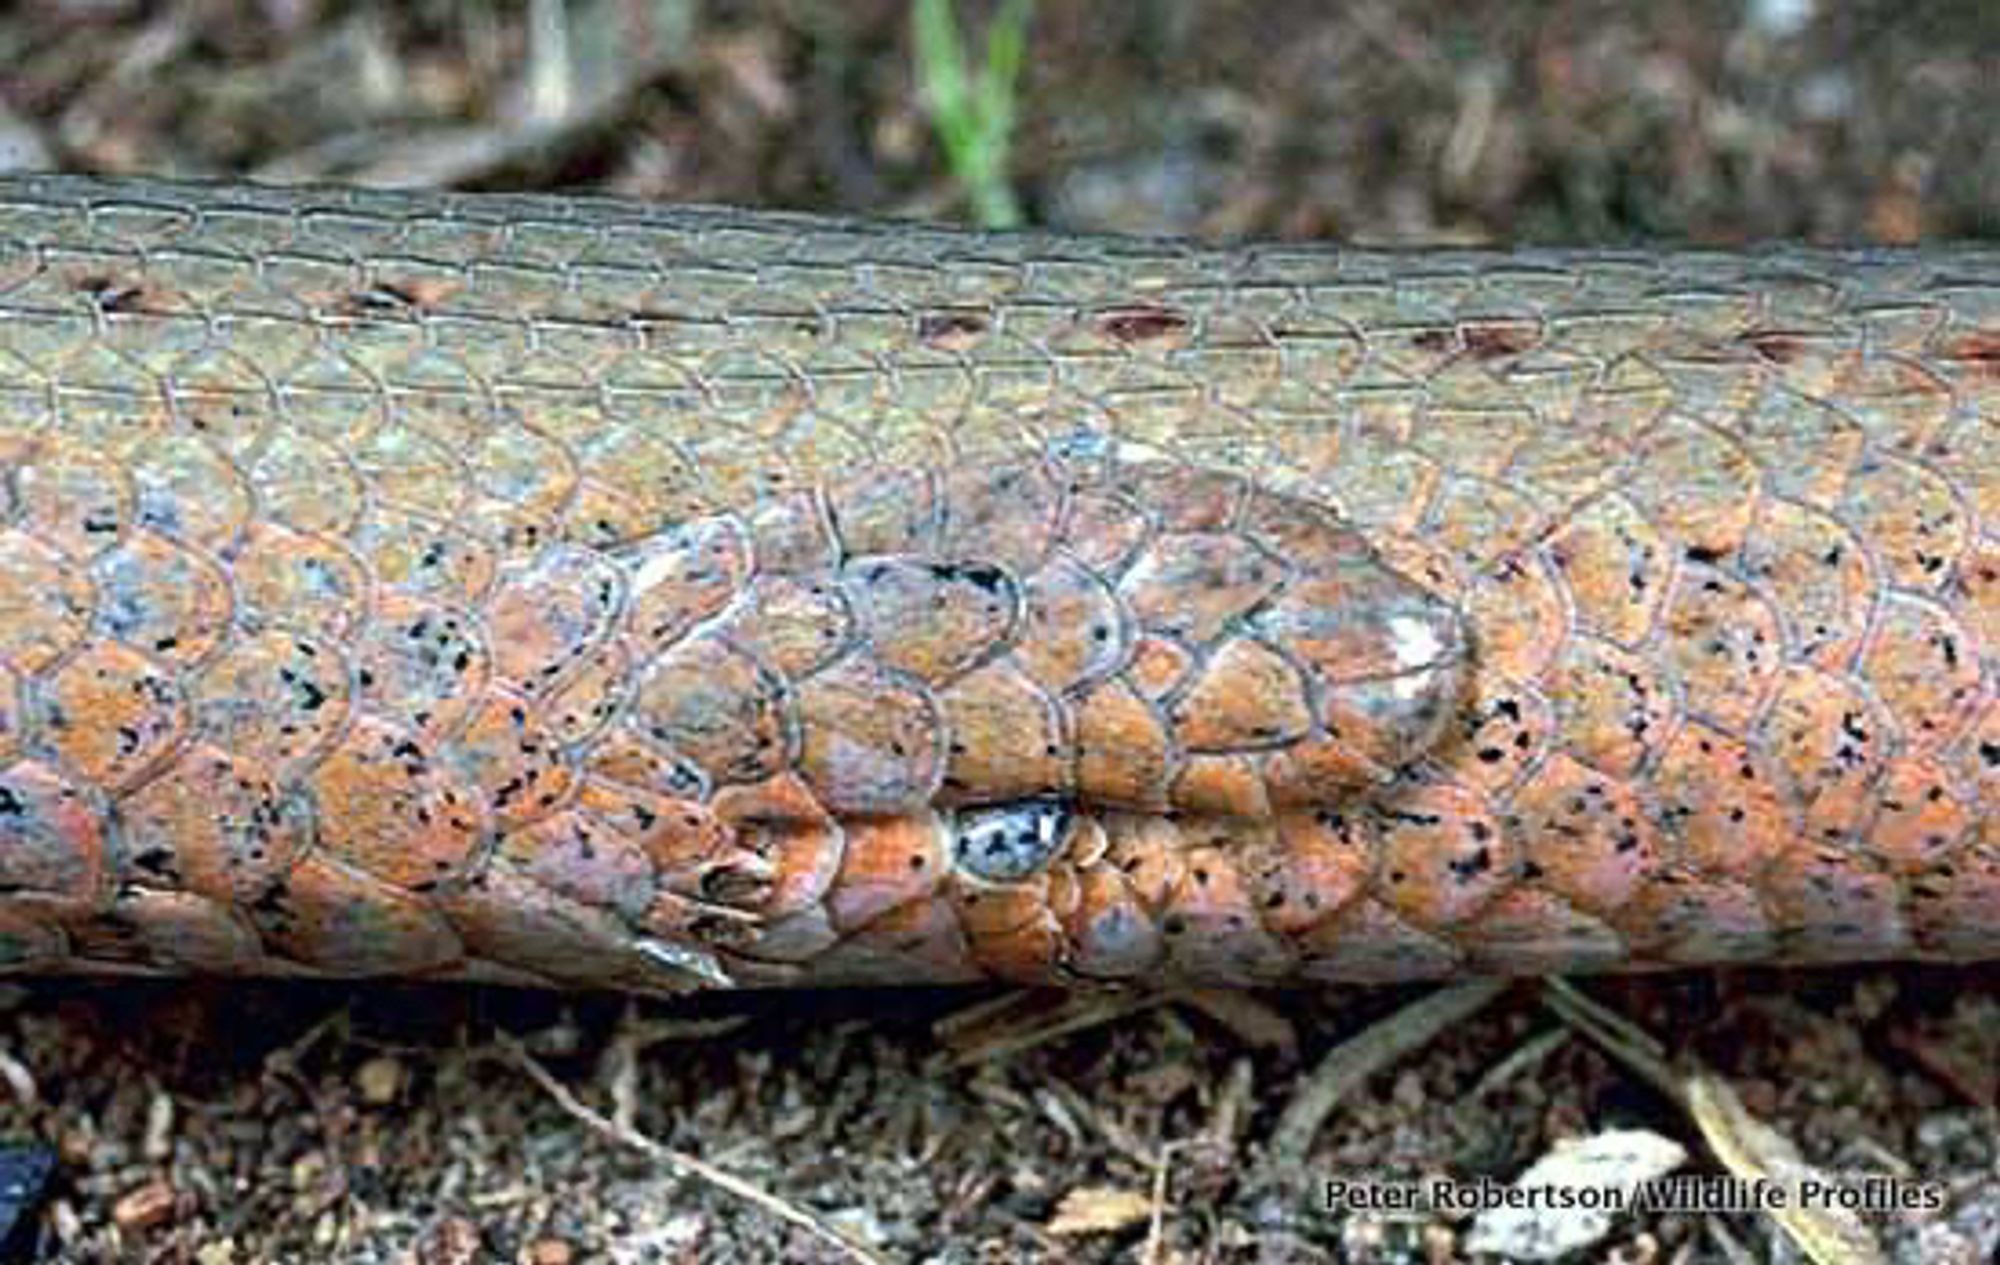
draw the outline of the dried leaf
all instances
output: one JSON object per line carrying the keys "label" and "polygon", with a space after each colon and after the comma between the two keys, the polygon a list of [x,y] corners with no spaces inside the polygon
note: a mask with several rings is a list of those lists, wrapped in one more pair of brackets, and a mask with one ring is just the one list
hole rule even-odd
{"label": "dried leaf", "polygon": [[[1725,1080],[1699,1073],[1687,1081],[1687,1106],[1710,1149],[1733,1176],[1747,1182],[1770,1182],[1794,1192],[1806,1181],[1832,1187],[1838,1180],[1807,1164],[1789,1139],[1751,1116]],[[1870,1265],[1887,1260],[1873,1233],[1856,1214],[1821,1202],[1790,1198],[1781,1206],[1765,1210],[1815,1265]]]}
{"label": "dried leaf", "polygon": [[1075,1236],[1116,1232],[1146,1221],[1151,1213],[1151,1203],[1144,1194],[1115,1187],[1088,1186],[1071,1189],[1060,1201],[1053,1217],[1044,1228],[1050,1235]]}

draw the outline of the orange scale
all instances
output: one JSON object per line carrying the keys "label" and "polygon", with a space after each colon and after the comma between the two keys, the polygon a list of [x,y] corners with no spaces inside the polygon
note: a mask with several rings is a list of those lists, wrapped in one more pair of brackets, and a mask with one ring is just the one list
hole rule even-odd
{"label": "orange scale", "polygon": [[1269,801],[1275,809],[1299,809],[1337,803],[1355,788],[1378,785],[1388,780],[1392,771],[1349,746],[1344,740],[1328,737],[1310,737],[1287,745],[1262,757],[1262,772]]}
{"label": "orange scale", "polygon": [[1063,925],[1071,946],[1068,966],[1081,975],[1108,980],[1131,978],[1155,971],[1165,949],[1157,918],[1140,899],[1125,876],[1110,866],[1096,866],[1079,871],[1075,904],[1064,916]]}
{"label": "orange scale", "polygon": [[634,921],[642,917],[659,885],[657,870],[645,848],[636,840],[620,834],[590,812],[574,808],[501,836],[494,856],[511,871],[571,901]]}
{"label": "orange scale", "polygon": [[0,772],[0,884],[7,891],[34,891],[86,903],[95,901],[107,867],[105,824],[88,794],[51,766],[33,760],[16,763]]}
{"label": "orange scale", "polygon": [[1356,901],[1344,914],[1316,925],[1294,942],[1301,961],[1296,975],[1302,980],[1332,983],[1400,983],[1450,977],[1461,969],[1460,953],[1451,943],[1399,919],[1389,908],[1373,900]]}
{"label": "orange scale", "polygon": [[1157,536],[1119,579],[1118,596],[1147,632],[1166,635],[1198,645],[1213,641],[1228,623],[1246,614],[1277,592],[1286,579],[1285,566],[1241,537],[1177,533]]}
{"label": "orange scale", "polygon": [[1925,954],[1965,962],[1988,961],[2000,955],[2000,846],[1990,837],[1980,844],[1961,848],[1953,858],[1909,881],[1909,922],[1916,943]]}
{"label": "orange scale", "polygon": [[1449,784],[1410,787],[1370,812],[1368,830],[1376,837],[1369,850],[1381,858],[1375,870],[1376,894],[1412,922],[1430,928],[1451,926],[1470,919],[1521,878],[1519,854],[1481,795]]}
{"label": "orange scale", "polygon": [[1711,879],[1676,869],[1655,874],[1612,918],[1639,960],[1686,966],[1703,966],[1770,961],[1778,952],[1778,930],[1755,889],[1743,881]]}
{"label": "orange scale", "polygon": [[1795,962],[1832,961],[1849,962],[1894,959],[1912,952],[1911,931],[1900,906],[1897,879],[1839,848],[1800,845],[1783,852],[1759,880],[1759,890],[1780,933],[1783,957]]}
{"label": "orange scale", "polygon": [[1797,657],[1824,671],[1844,671],[1852,662],[1866,631],[1878,586],[1867,549],[1848,527],[1824,511],[1786,501],[1768,500],[1761,504],[1756,522],[1739,558],[1739,566],[1772,600],[1788,625],[1790,642]]}
{"label": "orange scale", "polygon": [[1244,882],[1252,891],[1252,903],[1264,925],[1280,935],[1297,935],[1333,916],[1364,893],[1375,870],[1374,841],[1363,834],[1364,827],[1344,813],[1324,809],[1281,813],[1276,820],[1275,846],[1247,848],[1241,862]]}
{"label": "orange scale", "polygon": [[553,734],[562,742],[576,745],[591,741],[624,713],[636,683],[635,665],[627,649],[615,643],[598,647],[574,665],[566,679],[559,680],[554,689],[543,696],[542,713]]}
{"label": "orange scale", "polygon": [[51,751],[88,780],[115,791],[132,784],[175,754],[191,733],[190,711],[177,677],[137,651],[115,642],[95,638],[59,667],[43,685],[36,728]]}
{"label": "orange scale", "polygon": [[509,830],[549,814],[568,796],[576,776],[559,744],[542,723],[534,703],[497,686],[487,690],[464,730],[442,748],[440,755],[460,777],[473,786],[491,809],[496,829]]}
{"label": "orange scale", "polygon": [[698,766],[712,784],[754,781],[782,771],[792,759],[794,724],[782,682],[750,657],[720,641],[703,637],[679,644],[645,668],[627,712],[628,723],[647,738]]}
{"label": "orange scale", "polygon": [[1572,514],[1545,546],[1548,559],[1566,585],[1580,628],[1612,641],[1635,646],[1646,638],[1674,582],[1675,560],[1664,535],[1628,500],[1614,493],[1594,499]]}
{"label": "orange scale", "polygon": [[828,811],[844,814],[890,813],[918,808],[931,801],[943,777],[946,756],[945,721],[936,698],[862,658],[850,658],[799,684],[793,697],[800,740],[796,768]]}
{"label": "orange scale", "polygon": [[1186,757],[1170,786],[1169,794],[1172,807],[1188,812],[1216,814],[1241,818],[1267,818],[1271,811],[1270,799],[1261,772],[1261,760],[1257,756],[1245,754],[1194,754]]}
{"label": "orange scale", "polygon": [[1059,555],[1027,579],[1023,590],[1027,611],[1011,656],[1014,665],[1052,694],[1072,693],[1107,678],[1126,659],[1135,629],[1104,580],[1071,557]]}
{"label": "orange scale", "polygon": [[1732,731],[1742,731],[1751,723],[1776,684],[1786,656],[1785,634],[1778,610],[1765,594],[1720,569],[1688,563],[1665,614],[1661,665],[1679,681],[1684,707]]}
{"label": "orange scale", "polygon": [[1274,979],[1288,973],[1293,964],[1291,951],[1261,923],[1253,889],[1228,851],[1220,848],[1196,848],[1186,855],[1179,879],[1158,914],[1169,972],[1193,979],[1239,982]]}
{"label": "orange scale", "polygon": [[495,675],[523,692],[540,693],[592,653],[609,635],[624,594],[619,570],[602,556],[581,549],[558,547],[541,551],[525,566],[506,572],[482,614],[492,648]]}
{"label": "orange scale", "polygon": [[733,834],[733,848],[768,860],[772,880],[761,909],[771,919],[781,919],[818,908],[839,877],[848,841],[840,825],[822,811],[807,785],[792,775],[782,775],[764,782],[721,790],[712,805],[716,816]]}
{"label": "orange scale", "polygon": [[985,562],[936,562],[912,558],[879,556],[854,559],[842,572],[842,590],[856,615],[857,629],[872,657],[889,669],[906,673],[930,685],[941,685],[1002,650],[1013,638],[1023,599],[1018,582],[1003,569]]}
{"label": "orange scale", "polygon": [[640,735],[622,731],[614,731],[585,752],[582,773],[614,784],[632,787],[674,799],[700,799],[709,793],[709,780],[704,772],[676,753],[649,743]]}
{"label": "orange scale", "polygon": [[1546,561],[1532,555],[1502,560],[1476,578],[1463,601],[1468,624],[1479,630],[1479,661],[1483,669],[1517,681],[1538,681],[1560,652],[1570,633],[1570,619],[1561,588],[1551,576]]}
{"label": "orange scale", "polygon": [[462,960],[462,946],[450,925],[427,900],[390,884],[346,869],[329,858],[309,856],[294,867],[276,893],[249,909],[269,948],[315,971],[338,977],[406,976],[448,967]]}
{"label": "orange scale", "polygon": [[818,671],[854,644],[854,618],[837,585],[824,577],[759,576],[722,617],[718,627],[719,634],[785,678],[796,679]]}
{"label": "orange scale", "polygon": [[1908,750],[1932,752],[1954,740],[1987,695],[1982,673],[1981,636],[1958,621],[1946,608],[1904,594],[1890,594],[1883,603],[1859,669],[1893,718]]}
{"label": "orange scale", "polygon": [[1772,706],[1751,736],[1751,745],[1773,758],[1793,788],[1803,811],[1805,834],[1814,839],[1830,840],[1851,837],[1863,829],[1874,798],[1874,783],[1892,738],[1887,715],[1848,678],[1796,666],[1787,672]]}
{"label": "orange scale", "polygon": [[1614,970],[1630,959],[1623,938],[1610,925],[1583,912],[1548,891],[1518,889],[1503,894],[1470,922],[1454,930],[1454,940],[1465,951],[1470,969],[1483,974],[1548,975]]}
{"label": "orange scale", "polygon": [[237,637],[194,679],[190,692],[198,737],[230,751],[257,753],[280,769],[295,769],[327,749],[343,730],[354,707],[351,666],[340,646],[309,636],[276,630]]}
{"label": "orange scale", "polygon": [[358,720],[307,777],[322,847],[331,855],[381,881],[402,887],[425,888],[463,873],[489,829],[484,802],[471,785],[455,777],[421,735],[370,717]]}
{"label": "orange scale", "polygon": [[839,872],[824,900],[835,927],[845,933],[867,925],[887,911],[907,903],[931,899],[949,871],[946,830],[937,817],[924,813],[904,816],[857,820],[846,823],[846,841]]}
{"label": "orange scale", "polygon": [[1438,757],[1449,762],[1452,779],[1465,785],[1495,795],[1519,783],[1550,749],[1554,740],[1556,721],[1551,702],[1537,689],[1523,687],[1489,672],[1475,676],[1472,694],[1458,714],[1456,740],[1436,750]]}
{"label": "orange scale", "polygon": [[1634,654],[1593,637],[1581,636],[1570,640],[1542,684],[1548,699],[1556,711],[1563,746],[1581,760],[1617,776],[1629,776],[1671,740],[1677,716],[1672,678],[1665,675],[1656,659]]}
{"label": "orange scale", "polygon": [[1080,751],[1076,773],[1078,793],[1095,802],[1141,809],[1164,809],[1168,800],[1167,784],[1174,765],[1174,750],[1166,725],[1157,708],[1119,679],[1098,686],[1074,705],[1076,742]]}
{"label": "orange scale", "polygon": [[121,845],[118,865],[121,881],[182,888],[216,902],[253,902],[287,871],[308,841],[304,822],[289,808],[273,767],[205,742],[192,747],[168,775],[153,779],[120,801]]}
{"label": "orange scale", "polygon": [[1663,867],[1656,830],[1632,787],[1559,754],[1543,765],[1513,798],[1505,826],[1518,841],[1519,876],[1525,883],[1549,888],[1588,911],[1605,915],[1625,904],[1639,886]]}
{"label": "orange scale", "polygon": [[607,828],[623,836],[644,843],[660,840],[663,854],[689,857],[711,851],[729,836],[727,830],[711,818],[708,809],[695,800],[673,797],[633,785],[586,777],[577,782],[573,796],[564,807],[580,809],[592,815]]}
{"label": "orange scale", "polygon": [[1182,748],[1198,753],[1266,748],[1304,738],[1315,721],[1299,668],[1270,647],[1246,637],[1230,637],[1209,656],[1187,688],[1169,706],[1169,718]]}
{"label": "orange scale", "polygon": [[49,545],[14,528],[0,529],[0,660],[21,672],[38,672],[83,642],[87,635],[94,594],[86,573]]}
{"label": "orange scale", "polygon": [[1908,875],[1935,868],[1957,851],[1974,830],[1977,809],[1963,802],[1946,768],[1934,760],[1906,757],[1889,761],[1877,793],[1882,810],[1867,833],[1870,854],[1883,858],[1894,871]]}
{"label": "orange scale", "polygon": [[1179,688],[1191,675],[1195,666],[1195,658],[1191,650],[1178,642],[1164,637],[1141,635],[1134,641],[1130,665],[1125,674],[1133,687],[1145,698],[1158,700]]}
{"label": "orange scale", "polygon": [[657,531],[631,544],[621,555],[628,588],[628,604],[622,627],[636,653],[643,656],[674,646],[693,626],[722,610],[747,581],[752,571],[751,545],[741,525],[729,518],[707,518]]}
{"label": "orange scale", "polygon": [[976,670],[942,691],[937,700],[948,737],[943,789],[955,798],[985,803],[1063,790],[1071,783],[1070,767],[1075,757],[1059,705],[1038,684],[1007,661]]}
{"label": "orange scale", "polygon": [[1677,733],[1654,770],[1653,783],[1659,818],[1670,836],[1677,840],[1679,856],[1689,865],[1710,877],[1752,880],[1795,829],[1774,770],[1761,752],[1710,726],[1692,722]]}

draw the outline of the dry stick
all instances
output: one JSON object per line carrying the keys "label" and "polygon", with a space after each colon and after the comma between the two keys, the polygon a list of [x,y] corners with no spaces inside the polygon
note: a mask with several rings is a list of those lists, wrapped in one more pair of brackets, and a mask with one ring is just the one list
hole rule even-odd
{"label": "dry stick", "polygon": [[1144,1265],[1157,1265],[1164,1260],[1164,1213],[1170,1166],[1173,1158],[1185,1143],[1177,1140],[1163,1145],[1159,1150],[1151,1184],[1148,1234],[1144,1244],[1141,1259]]}
{"label": "dry stick", "polygon": [[1371,1075],[1486,1006],[1508,988],[1510,980],[1481,979],[1438,990],[1400,1010],[1332,1050],[1310,1074],[1284,1110],[1270,1142],[1269,1158],[1278,1164],[1293,1168],[1301,1163],[1323,1121],[1345,1094]]}
{"label": "dry stick", "polygon": [[703,1160],[660,1143],[632,1127],[618,1124],[587,1105],[542,1065],[511,1035],[499,1034],[498,1041],[524,1071],[568,1114],[594,1131],[686,1175],[696,1178],[827,1240],[868,1265],[890,1265],[889,1260],[811,1212]]}

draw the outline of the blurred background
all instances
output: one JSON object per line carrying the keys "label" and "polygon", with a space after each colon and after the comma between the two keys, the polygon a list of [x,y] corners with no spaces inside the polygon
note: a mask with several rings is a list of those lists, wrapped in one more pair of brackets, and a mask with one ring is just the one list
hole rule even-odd
{"label": "blurred background", "polygon": [[664,201],[709,201],[1172,234],[1417,241],[1817,238],[1892,241],[2000,233],[2000,7],[1984,0],[1711,0],[1642,6],[1575,0],[1358,0],[1354,3],[1052,0],[852,0],[540,0],[495,5],[474,0],[43,0],[0,15],[0,166],[476,188],[593,188]]}
{"label": "blurred background", "polygon": [[[42,0],[0,6],[0,168],[489,189],[552,189],[1068,229],[1395,242],[1859,240],[2000,236],[2000,5],[1990,0],[1744,0],[1638,5],[1568,1],[852,0]],[[425,1265],[863,1259],[634,1147],[623,1128],[702,1156],[892,1261],[1447,1262],[1466,1258],[1463,1220],[1334,1216],[1316,1195],[1328,1175],[1512,1177],[1562,1140],[1616,1125],[1695,1137],[1674,1102],[1521,989],[1347,1085],[1304,1157],[1272,1157],[1276,1124],[1349,1051],[1398,1025],[1423,988],[1063,1000],[943,991],[702,998],[670,1004],[460,988],[40,981],[0,985],[0,1156],[34,1163],[0,1172],[0,1261],[349,1261]],[[2000,970],[1900,968],[1591,981],[1587,989],[1681,1059],[1700,1058],[1814,1163],[1938,1181],[1946,1208],[1881,1224],[1884,1260],[1982,1265],[2000,1252]],[[1769,1219],[1659,1214],[1620,1221],[1584,1257],[1640,1263],[1801,1259]],[[521,1047],[618,1128],[584,1123],[523,1069]]]}

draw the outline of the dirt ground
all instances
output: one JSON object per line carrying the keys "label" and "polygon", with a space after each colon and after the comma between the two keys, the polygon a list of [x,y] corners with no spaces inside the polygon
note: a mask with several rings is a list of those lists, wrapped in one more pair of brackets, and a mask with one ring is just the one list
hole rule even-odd
{"label": "dirt ground", "polygon": [[[1420,989],[1077,1000],[950,991],[715,997],[668,1003],[444,988],[34,982],[0,988],[0,1142],[46,1144],[58,1162],[39,1215],[7,1259],[199,1262],[1101,1261],[1186,1262],[1455,1261],[1471,1252],[1467,1216],[1350,1214],[1325,1208],[1326,1180],[1511,1179],[1564,1139],[1647,1130],[1689,1150],[1687,1172],[1721,1174],[1746,1133],[1685,1092],[1705,1068],[1816,1169],[1890,1173],[1940,1204],[1863,1220],[1887,1259],[1977,1264],[2000,1253],[2000,971],[1905,968],[1586,981],[1580,991],[1664,1045],[1651,1059],[1598,1031],[1569,995],[1520,984],[1459,1019]],[[1991,4],[1791,1],[1634,7],[1586,3],[1041,1],[1032,17],[1011,172],[1028,220],[1071,228],[1398,241],[1840,238],[1885,241],[2000,233],[2000,15]],[[55,0],[0,9],[0,166],[500,188],[587,188],[654,197],[963,219],[968,205],[927,120],[903,2],[609,0],[516,4],[307,0]],[[1570,1260],[1805,1261],[1815,1228],[1759,1214],[1623,1216]],[[995,6],[958,5],[971,29]]]}

